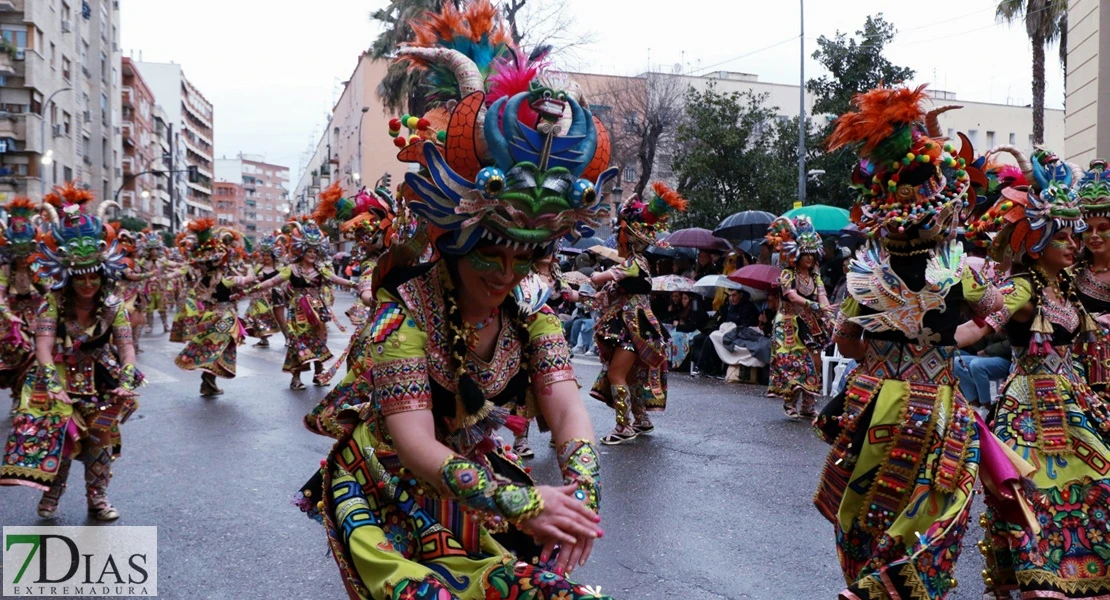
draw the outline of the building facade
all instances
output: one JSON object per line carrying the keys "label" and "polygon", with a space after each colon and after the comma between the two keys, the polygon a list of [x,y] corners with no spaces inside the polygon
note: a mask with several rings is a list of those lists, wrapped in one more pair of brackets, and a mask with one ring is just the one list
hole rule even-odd
{"label": "building facade", "polygon": [[214,213],[212,202],[212,186],[214,178],[213,106],[185,76],[181,65],[172,63],[136,62],[137,66],[167,116],[167,125],[172,126],[171,136],[181,147],[184,163],[174,160],[173,169],[180,171],[194,170],[195,176],[184,178],[183,193],[175,197],[175,210],[180,214],[176,218],[180,221],[201,217],[211,217]]}
{"label": "building facade", "polygon": [[226,181],[216,181],[214,185],[213,200],[218,224],[231,226],[237,229],[242,229],[244,220],[243,213],[246,199],[244,187],[237,183]]}
{"label": "building facade", "polygon": [[122,60],[121,117],[121,138],[123,151],[122,166],[123,177],[118,201],[124,214],[146,221],[155,230],[169,229],[170,220],[165,217],[165,201],[158,192],[157,186],[162,177],[148,172],[154,170],[165,171],[162,160],[165,153],[155,131],[155,115],[156,105],[154,95],[131,59],[124,56]]}
{"label": "building facade", "polygon": [[1091,159],[1110,157],[1110,0],[1069,0],[1068,5],[1068,68],[1066,76],[1066,160],[1086,167]]}
{"label": "building facade", "polygon": [[347,195],[355,193],[364,186],[373,186],[377,180],[389,173],[393,190],[401,181],[409,166],[396,160],[397,149],[388,135],[389,119],[402,116],[387,113],[376,93],[377,86],[388,70],[389,61],[375,61],[368,53],[363,53],[333,110],[327,128],[318,143],[314,155],[301,174],[293,196],[298,213],[310,212],[315,206],[318,193],[333,182],[339,182]]}
{"label": "building facade", "polygon": [[263,235],[281,227],[287,220],[291,210],[288,189],[290,168],[265,162],[261,156],[240,153],[236,159],[220,158],[215,161],[216,177],[217,183],[226,182],[239,184],[243,191],[241,215],[237,217],[242,230],[246,237],[254,241],[258,235]]}
{"label": "building facade", "polygon": [[4,41],[0,53],[0,195],[22,194],[38,198],[53,185],[73,180],[87,187],[99,198],[112,198],[121,178],[121,131],[120,108],[121,61],[119,50],[119,1],[110,0],[8,0],[0,2],[0,34]]}

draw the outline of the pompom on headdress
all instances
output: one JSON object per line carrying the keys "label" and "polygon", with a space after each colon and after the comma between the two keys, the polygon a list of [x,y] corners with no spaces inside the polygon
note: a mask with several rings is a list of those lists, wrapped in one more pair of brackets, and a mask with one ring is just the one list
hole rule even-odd
{"label": "pompom on headdress", "polygon": [[320,193],[320,201],[312,217],[321,228],[332,226],[345,236],[361,243],[368,243],[378,247],[388,247],[391,241],[396,214],[395,201],[387,188],[379,185],[372,192],[364,188],[353,198],[343,197],[341,186],[337,183]]}
{"label": "pompom on headdress", "polygon": [[1104,217],[1110,217],[1110,172],[1107,172],[1107,161],[1102,159],[1095,159],[1090,162],[1089,169],[1084,175],[1083,181],[1078,189],[1079,204],[1085,217],[1099,216]]}
{"label": "pompom on headdress", "polygon": [[51,281],[51,289],[62,289],[68,282],[70,277],[99,271],[109,278],[117,278],[127,267],[126,259],[112,227],[103,223],[107,208],[119,206],[111,201],[102,201],[95,215],[86,213],[86,207],[93,198],[91,192],[77,187],[70,182],[55,188],[45,199],[44,210],[49,221],[44,227],[37,244],[38,250],[34,256],[37,274],[41,279]]}
{"label": "pompom on headdress", "polygon": [[639,196],[633,195],[622,203],[619,210],[621,232],[626,235],[634,250],[641,251],[655,242],[659,234],[666,231],[666,226],[670,216],[673,212],[685,210],[687,204],[685,199],[662,182],[654,182],[653,187],[654,195],[651,201],[645,203]]}
{"label": "pompom on headdress", "polygon": [[[926,113],[921,106],[928,96],[923,85],[916,88],[881,88],[857,95],[852,99],[857,111],[846,113],[837,119],[836,126],[827,143],[830,152],[848,146],[857,146],[861,161],[853,173],[853,182],[861,194],[852,211],[852,219],[866,234],[877,235],[880,231],[901,232],[914,227],[929,230],[935,226],[948,227],[955,226],[968,195],[972,181],[971,168],[974,154],[965,136],[960,152],[941,138],[937,114],[957,107],[942,107]],[[976,169],[976,178],[986,184],[984,175]]]}
{"label": "pompom on headdress", "polygon": [[[512,43],[508,29],[489,0],[471,0],[458,10],[449,2],[439,14],[428,13],[410,24],[417,36],[414,42],[400,49],[397,58],[427,72],[428,104],[434,108],[422,117],[407,115],[389,125],[400,151],[399,161],[419,164],[419,171],[406,173],[403,197],[411,211],[425,220],[429,237],[441,253],[466,254],[481,240],[523,248],[547,249],[559,238],[593,233],[608,212],[603,198],[618,169],[609,167],[610,145],[606,129],[583,104],[577,86],[547,69],[544,50],[525,57]],[[413,131],[410,137],[399,136],[402,125]]]}
{"label": "pompom on headdress", "polygon": [[1031,159],[1014,146],[998,146],[987,154],[1006,152],[1014,156],[1025,177],[1033,185],[1003,187],[1000,198],[982,217],[968,225],[968,237],[984,238],[990,233],[997,233],[990,245],[990,256],[997,261],[1004,261],[1010,254],[1015,260],[1027,255],[1035,260],[1060,229],[1071,227],[1077,234],[1086,230],[1076,188],[1082,177],[1081,170],[1062,161],[1052,152],[1037,148]]}
{"label": "pompom on headdress", "polygon": [[31,199],[23,196],[18,196],[3,206],[7,218],[0,222],[0,260],[7,262],[16,257],[27,257],[35,250],[36,226],[36,218],[39,214],[39,209]]}
{"label": "pompom on headdress", "polygon": [[805,215],[801,215],[792,219],[787,217],[779,217],[770,224],[765,238],[772,248],[779,252],[784,263],[792,267],[802,255],[810,254],[819,259],[823,253],[822,239],[815,229],[809,217]]}

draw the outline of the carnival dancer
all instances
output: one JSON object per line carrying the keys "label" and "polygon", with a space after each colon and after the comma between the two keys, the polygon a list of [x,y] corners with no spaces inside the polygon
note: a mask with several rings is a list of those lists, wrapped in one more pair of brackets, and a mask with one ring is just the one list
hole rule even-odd
{"label": "carnival dancer", "polygon": [[231,271],[230,262],[236,244],[241,243],[239,234],[230,229],[219,227],[211,217],[191,221],[187,226],[189,240],[186,245],[190,264],[196,269],[195,290],[196,301],[200,314],[192,335],[174,361],[178,367],[189,371],[202,370],[200,395],[206,397],[224,394],[215,381],[217,377],[228,379],[236,377],[237,346],[242,343],[245,333],[237,315],[237,308],[232,297],[234,288],[246,284],[247,278],[237,276]]}
{"label": "carnival dancer", "polygon": [[[167,290],[169,289],[169,278],[167,274],[172,272],[174,268],[179,266],[169,261],[166,256],[164,243],[159,233],[146,228],[138,236],[137,246],[136,271],[155,274],[155,276],[147,280],[142,290],[145,300],[145,321],[149,333],[153,334],[155,311],[159,313],[164,333],[169,333]],[[135,330],[136,336],[141,332]]]}
{"label": "carnival dancer", "polygon": [[0,321],[3,325],[2,336],[0,340],[0,387],[10,389],[13,401],[13,411],[18,408],[24,377],[34,360],[33,335],[32,327],[47,290],[46,285],[36,280],[31,258],[35,245],[36,233],[33,222],[39,211],[32,201],[25,197],[17,197],[4,206],[6,220],[0,228]]}
{"label": "carnival dancer", "polygon": [[[269,336],[282,331],[271,302],[272,292],[262,292],[250,295],[249,302],[244,321],[248,336],[260,338],[255,346],[264,348],[269,347]],[[278,251],[276,238],[273,234],[262,236],[258,239],[256,252],[258,264],[253,267],[254,276],[257,280],[264,281],[278,276],[279,272],[277,267],[276,256]]]}
{"label": "carnival dancer", "polygon": [[185,231],[178,234],[175,241],[178,250],[183,258],[183,266],[174,270],[174,274],[181,282],[181,290],[177,309],[172,324],[169,338],[170,342],[184,343],[193,337],[196,331],[196,325],[200,320],[203,310],[203,306],[199,301],[197,295],[198,290],[199,268],[189,262],[188,257],[195,247],[196,236]]}
{"label": "carnival dancer", "polygon": [[1110,520],[1099,517],[1110,513],[1110,444],[1110,414],[1105,403],[1092,391],[1075,365],[1071,347],[1096,356],[1100,328],[1077,298],[1076,283],[1069,271],[1079,253],[1079,237],[1086,229],[1075,188],[1079,174],[1049,151],[1039,149],[1029,158],[1011,145],[994,149],[1014,155],[1031,185],[1007,188],[999,201],[969,230],[969,234],[997,233],[990,247],[992,258],[1001,261],[1010,253],[1015,263],[1003,292],[1006,307],[980,322],[963,325],[964,343],[972,343],[989,330],[1005,331],[1013,346],[1013,371],[1002,387],[993,426],[995,434],[1020,457],[1034,466],[1032,484],[1021,490],[1032,509],[1028,516],[1002,511],[989,501],[985,518],[987,567],[984,573],[988,592],[999,598],[1009,597],[1011,590],[1020,590],[1022,598],[1110,598],[1110,575],[1107,571],[1110,542]]}
{"label": "carnival dancer", "polygon": [[963,247],[953,235],[969,193],[972,148],[966,143],[959,152],[941,140],[937,120],[919,107],[928,97],[923,87],[878,89],[854,97],[855,110],[840,117],[829,141],[830,151],[857,144],[862,160],[852,175],[861,192],[851,217],[870,238],[857,253],[846,276],[849,296],[842,303],[833,336],[842,354],[861,363],[848,380],[847,391],[830,402],[815,421],[820,436],[833,445],[820,479],[814,505],[834,525],[841,569],[848,585],[839,598],[856,600],[943,598],[955,586],[954,569],[968,521],[975,478],[991,464],[980,470],[981,452],[999,448],[992,437],[984,440],[972,409],[959,393],[952,369],[961,310],[983,317],[999,308],[998,290],[967,267]]}
{"label": "carnival dancer", "polygon": [[816,396],[821,392],[820,352],[829,344],[827,313],[830,307],[817,262],[823,250],[821,240],[807,216],[792,219],[780,217],[771,224],[767,239],[780,253],[780,264],[784,265],[779,278],[782,299],[773,324],[770,377],[767,395],[783,399],[783,410],[790,419],[804,418],[811,421],[815,415]]}
{"label": "carnival dancer", "polygon": [[289,222],[291,245],[294,261],[292,265],[280,269],[278,276],[247,288],[248,295],[271,289],[288,281],[290,294],[287,312],[287,343],[286,356],[282,371],[291,374],[290,390],[304,390],[305,386],[301,379],[301,373],[311,365],[315,372],[313,382],[317,386],[327,385],[321,378],[324,363],[333,357],[327,345],[327,323],[333,319],[330,307],[325,301],[322,291],[326,281],[348,289],[357,287],[356,283],[338,277],[329,268],[316,265],[328,246],[328,241],[314,221],[305,218]]}
{"label": "carnival dancer", "polygon": [[375,305],[372,278],[381,252],[390,246],[395,235],[394,228],[397,218],[394,200],[388,189],[379,184],[371,195],[364,188],[353,198],[343,198],[340,186],[336,184],[321,194],[321,200],[313,216],[321,228],[331,226],[358,243],[357,252],[363,257],[357,290],[358,299],[347,314],[357,327],[341,357],[321,376],[322,381],[329,382],[341,366],[346,365],[346,375],[304,419],[307,429],[319,434],[337,437],[343,432],[335,422],[336,413],[341,409],[353,407],[370,399],[369,383],[364,376],[371,365],[369,311]]}
{"label": "carnival dancer", "polygon": [[1100,330],[1095,352],[1076,352],[1083,365],[1083,375],[1089,386],[1105,400],[1109,397],[1110,373],[1110,172],[1106,171],[1106,160],[1092,160],[1078,191],[1080,204],[1087,227],[1082,233],[1082,245],[1081,256],[1076,269],[1075,284],[1077,297],[1089,314],[1096,319]]}
{"label": "carnival dancer", "polygon": [[[643,253],[663,230],[671,212],[685,209],[685,200],[660,181],[653,184],[655,195],[650,202],[643,202],[637,195],[625,200],[620,206],[617,245],[622,262],[604,271],[591,274],[591,282],[600,292],[595,299],[601,312],[594,335],[602,366],[590,394],[616,410],[616,426],[611,433],[601,438],[601,443],[608,445],[622,444],[655,430],[647,412],[662,412],[666,405],[667,346],[669,334],[656,318],[650,305],[651,275],[648,263]],[[578,299],[577,293],[567,293],[567,299]]]}
{"label": "carnival dancer", "polygon": [[[416,45],[399,50],[401,56],[454,69],[461,89],[452,93],[458,104],[439,121],[447,123],[441,143],[433,126],[401,151],[402,160],[422,162],[428,170],[407,173],[404,194],[412,211],[424,220],[437,253],[431,262],[395,262],[398,255],[417,256],[422,248],[397,243],[379,262],[371,355],[374,399],[362,405],[362,421],[336,445],[322,471],[322,490],[301,499],[305,509],[320,507],[333,551],[352,599],[421,597],[466,600],[503,600],[530,595],[538,599],[607,600],[598,589],[571,583],[561,575],[584,563],[600,533],[596,511],[600,480],[591,424],[578,394],[560,321],[535,298],[514,290],[536,259],[549,253],[556,239],[600,220],[603,195],[597,191],[616,174],[607,168],[608,139],[574,94],[558,90],[536,95],[531,107],[543,111],[539,125],[522,110],[530,96],[528,89],[505,91],[486,109],[486,92],[499,93],[495,84],[487,88],[477,65],[463,52],[419,45],[439,40],[428,20],[466,28],[441,42],[488,57],[486,43],[499,46],[527,65],[527,58],[514,50],[490,2],[467,3],[461,15],[452,6],[416,25]],[[496,433],[519,403],[542,413],[556,440],[566,486],[538,486]],[[569,116],[566,130],[550,128],[566,108]],[[481,159],[476,135],[491,158]]]}
{"label": "carnival dancer", "polygon": [[84,464],[88,511],[95,520],[111,521],[120,515],[106,497],[113,461],[119,456],[121,447],[120,426],[138,407],[135,391],[144,379],[136,368],[130,323],[120,298],[109,293],[109,281],[122,275],[126,265],[113,230],[103,223],[103,212],[115,203],[102,201],[97,217],[84,212],[91,195],[68,184],[47,197],[50,223],[43,229],[36,257],[38,275],[52,287],[40,309],[34,325],[36,365],[27,375],[0,470],[0,484],[29,486],[45,491],[37,509],[41,518],[54,518],[67,480],[72,458],[79,457]]}

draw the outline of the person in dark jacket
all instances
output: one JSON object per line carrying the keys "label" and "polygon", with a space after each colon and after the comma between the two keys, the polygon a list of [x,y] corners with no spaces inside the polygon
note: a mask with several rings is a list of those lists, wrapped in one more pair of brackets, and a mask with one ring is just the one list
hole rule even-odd
{"label": "person in dark jacket", "polygon": [[744,328],[758,325],[760,311],[751,300],[747,292],[743,290],[730,290],[728,294],[728,301],[709,321],[707,326],[701,329],[701,333],[694,337],[691,343],[691,356],[697,356],[697,361],[693,374],[719,375],[722,370],[722,363],[713,345],[704,343],[708,338],[708,334],[719,329],[722,324],[726,322],[735,323],[738,328]]}

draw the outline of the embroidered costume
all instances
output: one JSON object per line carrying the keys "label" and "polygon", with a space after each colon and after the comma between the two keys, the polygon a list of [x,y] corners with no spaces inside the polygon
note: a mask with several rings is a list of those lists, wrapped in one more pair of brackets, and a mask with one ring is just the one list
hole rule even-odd
{"label": "embroidered costume", "polygon": [[[1095,344],[1094,351],[1076,352],[1083,367],[1083,375],[1089,386],[1104,399],[1110,398],[1110,284],[1100,279],[1088,259],[1077,265],[1075,283],[1077,296],[1087,313],[1096,319],[1099,329]],[[1090,162],[1090,167],[1078,189],[1079,202],[1085,219],[1100,218],[1110,218],[1110,172],[1106,172],[1106,161],[1097,159]],[[1105,231],[1089,231],[1084,234],[1085,239],[1092,235],[1102,236],[1104,244],[1110,242]]]}
{"label": "embroidered costume", "polygon": [[979,470],[982,439],[973,412],[958,391],[952,369],[956,348],[955,334],[962,310],[985,317],[1000,303],[997,290],[967,267],[962,245],[948,239],[969,192],[971,144],[962,145],[959,152],[939,140],[939,127],[920,107],[926,96],[923,87],[915,89],[877,89],[855,97],[857,111],[842,115],[830,140],[830,150],[857,143],[863,160],[853,173],[862,193],[851,214],[870,239],[852,260],[847,277],[848,296],[841,306],[833,337],[843,347],[863,347],[859,366],[849,379],[846,391],[829,403],[815,422],[820,435],[832,445],[813,500],[820,513],[834,525],[841,568],[848,586],[839,597],[854,600],[943,598],[955,585],[955,564],[970,515],[973,487]]}
{"label": "embroidered costume", "polygon": [[[193,334],[174,361],[177,366],[187,371],[202,370],[201,395],[207,397],[224,393],[216,384],[216,378],[234,379],[236,372],[237,348],[244,338],[245,331],[237,315],[237,307],[232,298],[234,288],[241,282],[233,273],[228,265],[235,244],[240,243],[238,234],[228,229],[217,227],[213,219],[192,220],[187,227],[191,239],[188,244],[190,261],[196,270],[193,286],[195,293],[193,299],[200,314],[193,329]],[[186,298],[187,311],[190,300]]]}
{"label": "embroidered costume", "polygon": [[[247,311],[243,320],[248,336],[261,338],[256,345],[260,347],[269,347],[268,337],[276,333],[282,332],[282,328],[275,315],[272,303],[272,292],[256,292],[249,295]],[[268,280],[279,275],[279,271],[276,266],[278,258],[277,238],[273,235],[267,235],[259,238],[256,252],[258,263],[251,267],[255,280],[262,281]],[[271,264],[264,264],[265,257],[269,257]]]}
{"label": "embroidered costume", "polygon": [[[780,217],[772,223],[767,238],[781,254],[780,264],[786,265],[780,274],[779,282],[782,298],[773,325],[768,395],[782,398],[786,415],[792,418],[800,416],[809,419],[814,418],[816,397],[821,391],[821,376],[818,366],[818,355],[829,343],[828,323],[825,312],[828,305],[825,289],[820,276],[818,261],[822,253],[822,242],[809,219],[805,216],[792,220]],[[808,269],[800,270],[799,260],[807,256],[812,259]]]}
{"label": "embroidered costume", "polygon": [[[115,520],[120,514],[106,499],[111,464],[121,453],[120,425],[139,407],[134,392],[144,379],[134,364],[131,327],[122,299],[107,293],[107,279],[121,276],[126,267],[114,231],[102,223],[103,213],[113,202],[102,202],[98,216],[86,215],[83,206],[93,198],[88,192],[67,184],[48,195],[46,209],[50,222],[38,243],[37,274],[53,288],[39,308],[33,325],[36,341],[49,340],[52,362],[37,361],[24,380],[20,404],[13,418],[0,471],[0,485],[27,485],[44,491],[38,514],[45,518],[53,517],[65,488],[72,459],[78,456],[84,463],[89,513],[99,520]],[[98,285],[83,325],[77,313],[81,302],[72,279],[79,277]]]}
{"label": "embroidered costume", "polygon": [[[432,91],[429,114],[395,121],[394,136],[404,124],[414,135],[400,139],[400,160],[420,164],[406,175],[401,195],[406,209],[420,218],[421,229],[383,254],[372,274],[376,295],[366,332],[368,341],[365,391],[374,395],[358,407],[358,418],[340,439],[315,480],[297,498],[303,509],[321,517],[350,598],[433,598],[447,600],[508,600],[513,598],[607,600],[597,589],[572,583],[539,560],[540,548],[520,527],[545,510],[541,495],[527,471],[497,434],[502,424],[519,429],[522,422],[510,412],[521,404],[533,412],[544,385],[564,391],[574,377],[560,321],[535,296],[513,291],[482,325],[497,335],[489,356],[476,355],[477,326],[463,324],[453,271],[492,248],[513,253],[498,273],[510,268],[515,280],[532,261],[517,256],[528,250],[536,258],[550,253],[556,239],[597,226],[604,213],[601,189],[616,173],[608,167],[608,137],[574,91],[544,86],[542,56],[529,58],[514,48],[494,6],[484,0],[453,5],[413,23],[415,42],[398,53],[420,67]],[[435,423],[429,448],[450,453],[434,476],[418,476],[406,466],[390,426],[404,413],[423,413]],[[578,485],[573,498],[596,510],[600,493],[599,459],[590,439],[570,439],[557,449],[564,482]],[[434,253],[427,261],[426,243]]]}
{"label": "embroidered costume", "polygon": [[[627,255],[622,262],[606,271],[610,279],[601,290],[597,300],[601,313],[595,327],[594,339],[603,366],[591,390],[591,395],[613,408],[616,414],[616,427],[612,433],[602,438],[601,442],[608,445],[624,443],[655,429],[646,413],[663,411],[666,406],[667,347],[671,336],[657,319],[651,307],[651,274],[647,260],[642,254],[664,228],[670,212],[685,209],[685,200],[661,182],[654,183],[655,197],[647,204],[635,195],[624,202],[619,210],[620,224],[617,240]],[[619,384],[612,381],[609,366],[617,350],[635,353],[635,361],[629,373],[620,374]]]}
{"label": "embroidered costume", "polygon": [[1030,508],[1029,518],[1005,512],[989,501],[983,523],[987,530],[987,568],[984,574],[988,591],[1000,597],[1018,589],[1025,598],[1100,598],[1110,595],[1110,539],[1110,523],[1100,515],[1110,514],[1110,412],[1077,370],[1072,347],[1093,355],[1099,328],[1075,297],[1074,283],[1064,271],[1058,279],[1048,276],[1036,260],[1060,229],[1071,228],[1076,235],[1085,229],[1070,167],[1050,152],[1037,150],[1030,159],[1009,146],[1032,185],[1004,189],[1002,199],[988,211],[973,232],[999,231],[990,248],[996,261],[1013,255],[1015,272],[1004,289],[1005,307],[986,320],[995,331],[1005,330],[1013,346],[1013,372],[1002,386],[993,431],[1010,449],[1036,469],[1023,491]]}
{"label": "embroidered costume", "polygon": [[13,401],[18,405],[23,379],[34,360],[32,324],[43,301],[46,287],[36,280],[30,256],[35,246],[35,230],[31,219],[39,212],[30,199],[25,197],[17,197],[4,206],[8,218],[0,229],[0,337],[0,387],[11,389]]}

